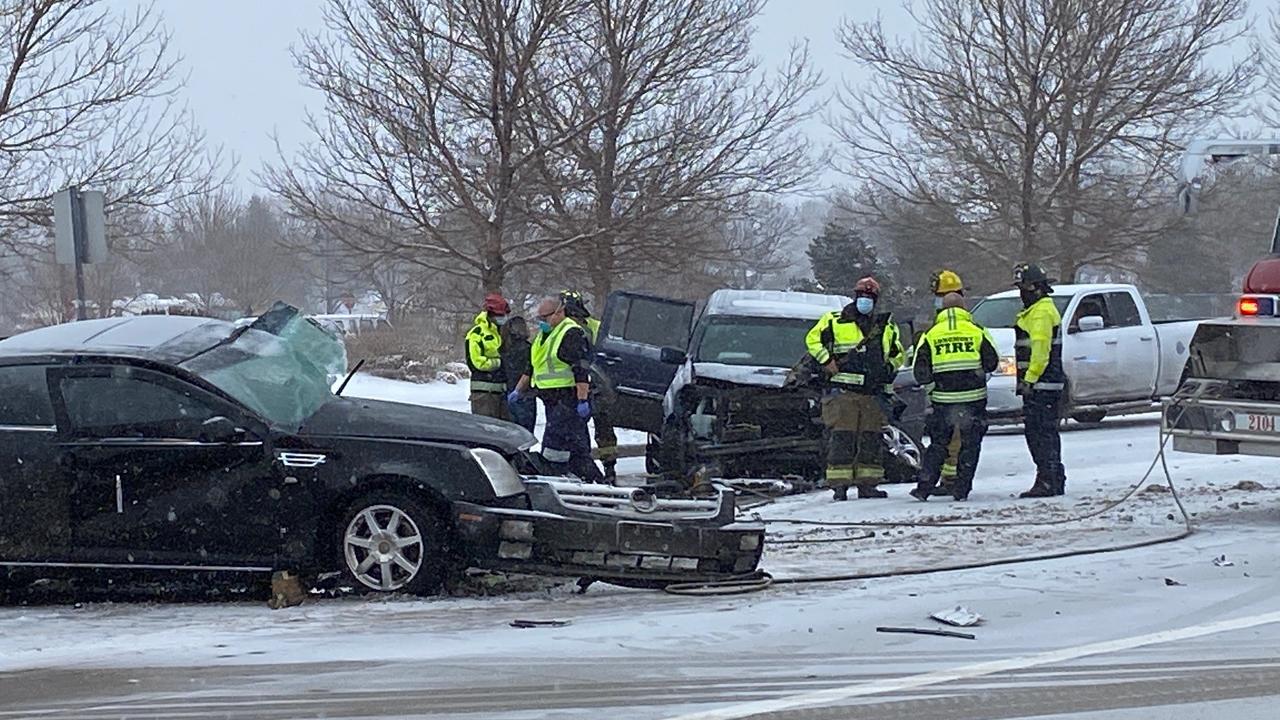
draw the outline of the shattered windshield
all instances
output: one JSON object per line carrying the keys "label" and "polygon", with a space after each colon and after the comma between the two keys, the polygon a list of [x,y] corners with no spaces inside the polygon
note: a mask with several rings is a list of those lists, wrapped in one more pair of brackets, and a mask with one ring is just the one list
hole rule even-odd
{"label": "shattered windshield", "polygon": [[334,397],[331,388],[346,372],[346,353],[342,342],[294,311],[279,315],[272,311],[241,331],[231,342],[222,344],[183,363],[183,367],[215,385],[272,423],[285,428],[297,428],[308,417]]}
{"label": "shattered windshield", "polygon": [[814,324],[815,320],[788,318],[754,318],[719,316],[710,318],[702,329],[695,360],[699,362],[711,362],[732,365],[767,367],[792,367],[805,351],[805,335]]}

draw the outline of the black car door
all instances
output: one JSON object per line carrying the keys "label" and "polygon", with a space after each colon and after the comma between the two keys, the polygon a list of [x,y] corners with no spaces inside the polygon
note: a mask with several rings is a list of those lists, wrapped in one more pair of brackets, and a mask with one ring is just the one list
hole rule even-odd
{"label": "black car door", "polygon": [[47,387],[45,365],[0,365],[0,561],[45,562],[65,560],[69,549],[69,488],[56,471],[57,438],[54,414]]}
{"label": "black car door", "polygon": [[267,566],[281,544],[278,518],[283,480],[266,445],[267,429],[240,407],[183,379],[158,371],[123,364],[51,370],[49,382],[58,419],[62,474],[71,487],[72,543],[79,559],[94,562],[217,567]]}
{"label": "black car door", "polygon": [[616,426],[656,433],[660,431],[662,420],[662,400],[679,365],[662,361],[662,348],[686,351],[695,314],[695,303],[620,291],[609,296],[595,349],[595,368],[612,390],[614,406],[608,414]]}

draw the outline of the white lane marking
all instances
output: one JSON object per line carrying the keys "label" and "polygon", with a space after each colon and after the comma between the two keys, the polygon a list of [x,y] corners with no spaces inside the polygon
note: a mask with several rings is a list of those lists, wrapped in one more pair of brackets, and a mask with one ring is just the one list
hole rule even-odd
{"label": "white lane marking", "polygon": [[690,713],[672,717],[667,720],[737,720],[755,715],[807,707],[831,705],[854,698],[915,689],[1004,672],[1065,662],[1084,657],[1128,650],[1146,646],[1167,643],[1280,622],[1280,611],[1209,623],[1072,647],[1031,655],[974,664],[898,678],[880,680],[784,697],[771,700],[756,701],[715,709]]}

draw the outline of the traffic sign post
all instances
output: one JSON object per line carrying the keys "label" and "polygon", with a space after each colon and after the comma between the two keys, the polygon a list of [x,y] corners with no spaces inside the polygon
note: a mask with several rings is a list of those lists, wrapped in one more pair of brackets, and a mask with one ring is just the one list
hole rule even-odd
{"label": "traffic sign post", "polygon": [[103,193],[98,191],[80,192],[77,187],[73,186],[53,196],[55,240],[55,255],[58,263],[73,266],[76,292],[76,320],[86,320],[86,303],[83,264],[105,262],[107,258],[105,211],[105,199]]}

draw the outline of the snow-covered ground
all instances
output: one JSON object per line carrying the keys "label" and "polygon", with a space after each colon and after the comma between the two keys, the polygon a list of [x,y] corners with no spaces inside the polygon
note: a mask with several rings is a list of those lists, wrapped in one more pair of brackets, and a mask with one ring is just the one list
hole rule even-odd
{"label": "snow-covered ground", "polygon": [[[0,706],[6,697],[4,678],[87,677],[84,703],[117,700],[92,717],[165,717],[164,709],[204,707],[192,717],[252,717],[279,702],[277,717],[354,716],[473,717],[668,717],[691,711],[1024,655],[1280,609],[1280,483],[1274,460],[1168,454],[1170,472],[1199,530],[1188,540],[1123,552],[966,571],[843,583],[786,585],[740,597],[690,598],[597,585],[578,596],[566,585],[484,598],[347,598],[271,612],[260,603],[134,604],[0,608]],[[825,492],[785,498],[752,511],[767,519],[1024,522],[1068,518],[1096,510],[1140,480],[1158,448],[1158,424],[1149,416],[1063,433],[1069,495],[1053,500],[1021,501],[1014,496],[1031,484],[1032,468],[1022,436],[1006,429],[989,435],[970,503],[915,502],[904,486],[890,486],[890,499],[833,503]],[[875,528],[875,537],[838,543],[787,545],[782,540],[864,534],[866,530],[773,525],[763,566],[779,578],[907,569],[1123,544],[1172,535],[1183,528],[1169,492],[1146,488],[1125,505],[1089,520],[1052,526],[970,528]],[[993,693],[1025,693],[1036,687],[1077,687],[1082,699],[1101,683],[1128,681],[1146,673],[1194,690],[1207,672],[1231,673],[1213,683],[1237,682],[1279,665],[1280,628],[1259,620],[1257,627],[1113,651],[1095,662],[1115,670],[1102,672],[1082,660],[1036,674],[973,679],[934,690],[879,692],[895,702],[977,702]],[[928,625],[926,614],[961,602],[987,617],[975,641],[877,634],[876,625]],[[348,391],[354,395],[466,408],[465,386],[415,386],[359,376]],[[1161,711],[1159,717],[1273,717],[1271,705],[1246,700],[1205,707],[1202,716]],[[570,620],[566,627],[516,631],[507,624],[514,618]],[[900,716],[876,705],[858,717],[936,717],[927,709]],[[56,705],[32,700],[0,718]],[[1159,686],[1151,703],[1170,702],[1177,688]],[[1114,707],[1104,693],[1077,708]],[[1217,702],[1256,695],[1215,695],[1207,688],[1205,698]],[[643,461],[632,457],[620,469],[639,474]],[[1070,717],[1151,717],[1124,712]],[[71,709],[80,695],[59,686]],[[1165,482],[1158,470],[1143,487]],[[1056,695],[1036,702],[1071,702]]]}

